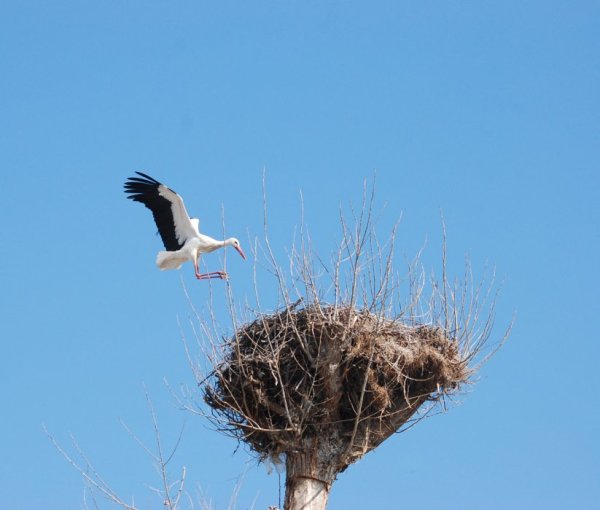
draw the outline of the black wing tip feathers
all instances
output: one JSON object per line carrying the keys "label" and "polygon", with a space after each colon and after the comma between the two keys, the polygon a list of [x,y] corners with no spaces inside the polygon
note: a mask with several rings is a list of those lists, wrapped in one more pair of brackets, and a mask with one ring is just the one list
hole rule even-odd
{"label": "black wing tip feathers", "polygon": [[160,182],[148,175],[142,172],[136,171],[135,173],[148,180],[155,184],[161,184]]}
{"label": "black wing tip feathers", "polygon": [[138,184],[144,184],[150,186],[158,186],[163,184],[150,176],[144,173],[136,171],[135,173],[141,177],[128,177],[125,183],[125,186],[134,186]]}
{"label": "black wing tip feathers", "polygon": [[154,192],[162,183],[142,172],[136,171],[135,173],[142,177],[129,177],[124,184],[125,191],[128,195],[128,198],[137,201],[141,201],[142,196],[150,192]]}
{"label": "black wing tip feathers", "polygon": [[178,240],[176,233],[172,207],[173,207],[173,201],[161,195],[159,187],[164,185],[155,179],[144,173],[135,171],[139,177],[129,177],[124,184],[124,190],[128,198],[134,201],[140,202],[152,211],[155,222],[164,245],[167,251],[176,251],[182,247],[183,243]]}

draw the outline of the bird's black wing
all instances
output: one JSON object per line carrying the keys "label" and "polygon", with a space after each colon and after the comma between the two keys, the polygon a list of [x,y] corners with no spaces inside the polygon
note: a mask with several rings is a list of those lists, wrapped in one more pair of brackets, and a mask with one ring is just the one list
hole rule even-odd
{"label": "bird's black wing", "polygon": [[155,222],[164,245],[167,251],[175,251],[180,249],[193,232],[193,228],[180,196],[175,192],[151,177],[141,172],[135,172],[141,177],[129,177],[125,183],[124,187],[129,199],[140,202],[152,211]]}

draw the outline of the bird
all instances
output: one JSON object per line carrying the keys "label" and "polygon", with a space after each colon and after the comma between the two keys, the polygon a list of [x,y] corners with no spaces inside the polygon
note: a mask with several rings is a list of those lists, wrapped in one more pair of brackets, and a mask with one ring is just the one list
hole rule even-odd
{"label": "bird", "polygon": [[137,177],[129,177],[124,184],[124,188],[127,198],[143,204],[152,211],[153,217],[166,251],[159,251],[156,258],[156,264],[160,270],[178,269],[187,261],[194,262],[195,276],[198,280],[217,278],[227,280],[229,275],[224,271],[216,271],[202,274],[199,269],[199,260],[201,255],[231,245],[245,261],[246,257],[237,238],[232,237],[224,240],[218,240],[199,232],[199,218],[190,218],[186,210],[182,197],[174,191],[155,179],[144,173],[136,171]]}

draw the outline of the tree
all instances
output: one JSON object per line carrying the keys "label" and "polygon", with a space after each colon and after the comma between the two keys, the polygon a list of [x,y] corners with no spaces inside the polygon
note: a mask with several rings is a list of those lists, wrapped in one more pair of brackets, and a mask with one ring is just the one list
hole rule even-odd
{"label": "tree", "polygon": [[[393,434],[415,424],[470,381],[487,357],[481,353],[491,331],[495,309],[490,285],[474,285],[468,263],[464,282],[449,282],[446,273],[445,230],[441,278],[426,278],[418,257],[409,266],[405,281],[394,271],[395,226],[384,245],[378,241],[373,220],[373,193],[368,198],[366,192],[361,210],[348,222],[341,213],[342,239],[330,262],[325,264],[312,249],[303,227],[298,245],[292,248],[286,273],[275,257],[268,236],[265,205],[265,231],[262,249],[254,249],[255,261],[263,255],[279,289],[280,303],[275,311],[264,312],[260,310],[247,320],[239,322],[229,286],[229,310],[234,332],[224,344],[206,323],[203,329],[211,348],[212,374],[197,380],[212,411],[209,416],[218,429],[247,444],[261,458],[286,463],[285,510],[323,510],[337,475]],[[407,283],[407,297],[402,300],[403,283]]]}

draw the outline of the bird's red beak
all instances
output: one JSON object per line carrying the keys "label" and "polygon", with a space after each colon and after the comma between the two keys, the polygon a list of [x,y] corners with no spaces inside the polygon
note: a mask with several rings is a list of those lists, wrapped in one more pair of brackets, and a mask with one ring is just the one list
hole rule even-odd
{"label": "bird's red beak", "polygon": [[238,246],[234,246],[234,247],[238,252],[245,261],[246,259],[246,257],[242,249]]}

